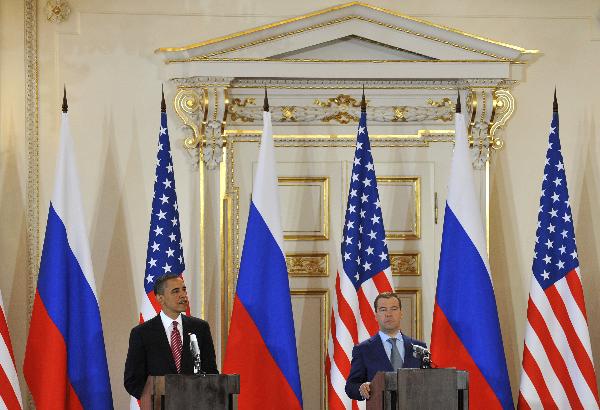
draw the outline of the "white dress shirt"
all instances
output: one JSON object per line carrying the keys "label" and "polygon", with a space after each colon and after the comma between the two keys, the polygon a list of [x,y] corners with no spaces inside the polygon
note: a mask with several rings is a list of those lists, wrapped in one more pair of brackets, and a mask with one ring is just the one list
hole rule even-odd
{"label": "white dress shirt", "polygon": [[383,332],[379,330],[379,335],[382,341],[387,356],[389,360],[391,356],[392,344],[386,341],[392,337],[396,337],[396,345],[397,347],[403,362],[404,362],[405,353],[405,349],[401,332],[399,332],[394,336],[390,336]]}
{"label": "white dress shirt", "polygon": [[174,320],[169,317],[163,312],[161,310],[160,314],[161,320],[164,327],[169,345],[171,342],[171,334],[173,330],[173,322],[178,322],[178,329],[180,333],[182,342],[183,342],[183,335],[182,316],[181,314]]}

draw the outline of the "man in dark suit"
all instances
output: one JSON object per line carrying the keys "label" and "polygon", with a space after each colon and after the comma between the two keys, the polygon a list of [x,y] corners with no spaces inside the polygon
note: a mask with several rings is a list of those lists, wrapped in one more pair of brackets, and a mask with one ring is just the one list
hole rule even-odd
{"label": "man in dark suit", "polygon": [[345,391],[350,398],[356,400],[362,400],[370,398],[370,382],[378,371],[394,371],[399,368],[420,368],[420,361],[413,356],[414,350],[413,345],[418,345],[426,347],[425,343],[411,338],[399,332],[402,314],[400,297],[396,293],[386,292],[380,294],[375,298],[374,307],[376,316],[380,329],[378,333],[354,347],[352,353],[351,371],[346,382]]}
{"label": "man in dark suit", "polygon": [[124,385],[127,391],[133,396],[140,400],[148,375],[157,376],[169,374],[194,374],[194,363],[190,348],[190,334],[196,334],[201,355],[201,370],[206,373],[217,374],[214,346],[209,325],[206,321],[181,314],[188,309],[189,303],[185,283],[181,277],[173,274],[169,274],[160,277],[155,281],[154,292],[157,300],[161,307],[161,312],[155,317],[133,328],[130,335],[129,344],[124,374]]}

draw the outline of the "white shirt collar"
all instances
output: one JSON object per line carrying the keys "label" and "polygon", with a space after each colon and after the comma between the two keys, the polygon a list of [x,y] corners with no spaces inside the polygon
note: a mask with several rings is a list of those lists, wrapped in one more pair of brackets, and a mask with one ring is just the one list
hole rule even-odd
{"label": "white shirt collar", "polygon": [[391,336],[387,334],[382,331],[379,331],[379,335],[383,343],[385,344],[386,341],[391,338],[394,337],[400,342],[403,343],[403,338],[401,333],[399,330],[395,336]]}
{"label": "white shirt collar", "polygon": [[167,338],[170,342],[170,336],[173,328],[172,324],[175,320],[178,324],[178,328],[183,338],[182,314],[177,315],[179,316],[174,320],[169,317],[162,311],[160,313],[160,317],[167,336]]}

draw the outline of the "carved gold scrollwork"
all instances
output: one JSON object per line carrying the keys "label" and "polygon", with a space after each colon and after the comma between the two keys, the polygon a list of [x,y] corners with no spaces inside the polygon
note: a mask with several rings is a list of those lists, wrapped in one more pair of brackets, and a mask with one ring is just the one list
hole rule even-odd
{"label": "carved gold scrollwork", "polygon": [[66,20],[70,14],[71,10],[70,6],[66,0],[48,0],[46,4],[46,12],[47,20],[54,23],[60,23]]}
{"label": "carved gold scrollwork", "polygon": [[392,121],[395,122],[406,122],[406,113],[407,107],[403,106],[396,106],[398,107],[393,107],[394,111],[394,117]]}
{"label": "carved gold scrollwork", "polygon": [[508,89],[501,88],[480,88],[472,90],[467,96],[466,101],[467,110],[470,119],[468,127],[469,140],[473,155],[473,164],[475,168],[481,169],[489,159],[491,150],[497,150],[502,148],[504,141],[499,137],[500,132],[505,126],[515,109],[515,105],[514,98]]}
{"label": "carved gold scrollwork", "polygon": [[184,139],[184,145],[191,157],[195,167],[201,159],[209,170],[215,170],[222,159],[223,151],[223,141],[222,136],[224,131],[229,104],[227,87],[217,86],[215,87],[205,87],[200,90],[195,88],[180,87],[174,100],[175,111],[185,125],[191,129],[194,134]]}
{"label": "carved gold scrollwork", "polygon": [[335,112],[326,114],[321,120],[323,122],[328,122],[335,121],[341,124],[347,124],[351,122],[358,122],[359,117],[349,112],[349,108],[360,108],[360,102],[349,95],[341,94],[336,97],[330,98],[326,101],[315,100],[314,104],[323,108],[334,108],[339,107]]}
{"label": "carved gold scrollwork", "polygon": [[358,116],[353,115],[345,111],[341,112],[338,112],[334,114],[323,117],[322,122],[326,122],[335,121],[341,124],[347,124],[351,122],[358,122],[359,119]]}
{"label": "carved gold scrollwork", "polygon": [[185,139],[184,146],[189,150],[197,147],[202,141],[202,137],[206,123],[207,111],[207,99],[206,95],[200,96],[195,90],[189,89],[179,89],[174,100],[174,108],[177,114],[185,125],[193,131],[193,135]]}
{"label": "carved gold scrollwork", "polygon": [[318,99],[315,100],[314,103],[316,105],[329,108],[333,106],[333,105],[344,108],[353,107],[360,107],[360,102],[354,98],[348,95],[341,94],[336,97],[327,99],[329,100],[323,102]]}
{"label": "carved gold scrollwork", "polygon": [[239,109],[255,105],[255,98],[248,98],[242,99],[238,98],[234,98],[231,102],[229,109],[230,120],[234,122],[239,121],[246,123],[249,122],[254,122],[254,117],[244,114],[244,111]]}
{"label": "carved gold scrollwork", "polygon": [[296,107],[292,106],[282,106],[281,109],[282,116],[281,121],[284,122],[288,121],[293,122],[297,121],[296,120]]}
{"label": "carved gold scrollwork", "polygon": [[495,112],[491,123],[490,134],[492,141],[491,147],[496,150],[503,148],[504,142],[496,133],[500,130],[504,128],[514,112],[515,108],[515,100],[509,90],[505,89],[496,89],[493,94],[494,100],[494,108]]}
{"label": "carved gold scrollwork", "polygon": [[[360,111],[360,104],[357,99],[345,94],[341,94],[323,101],[318,99],[314,100],[313,105],[293,106],[288,105],[282,106],[271,105],[272,118],[274,122],[303,122],[307,123],[316,122],[326,123],[335,122],[343,125],[359,121]],[[409,122],[436,121],[451,122],[454,117],[454,104],[449,98],[445,98],[440,101],[429,100],[425,106],[374,106],[366,108],[371,121],[384,122]],[[234,98],[229,109],[229,117],[232,123],[244,124],[260,122],[262,115],[262,108],[256,105],[254,98]]]}
{"label": "carved gold scrollwork", "polygon": [[289,275],[293,277],[324,277],[328,276],[328,254],[288,254],[285,259]]}
{"label": "carved gold scrollwork", "polygon": [[391,253],[389,254],[392,273],[395,276],[416,276],[420,275],[420,253]]}

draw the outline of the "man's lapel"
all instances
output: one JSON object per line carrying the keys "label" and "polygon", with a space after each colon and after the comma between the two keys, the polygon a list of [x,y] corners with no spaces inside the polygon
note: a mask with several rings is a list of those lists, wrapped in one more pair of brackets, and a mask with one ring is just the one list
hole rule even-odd
{"label": "man's lapel", "polygon": [[182,314],[182,321],[183,335],[182,341],[183,343],[182,348],[181,369],[181,373],[189,374],[193,373],[193,362],[190,350],[190,338],[189,333],[192,331],[189,327],[189,318]]}
{"label": "man's lapel", "polygon": [[404,362],[403,367],[410,368],[420,368],[420,363],[418,359],[414,357],[414,351],[413,346],[411,342],[407,336],[403,335],[402,336],[404,347],[405,354],[404,357]]}
{"label": "man's lapel", "polygon": [[169,339],[165,331],[160,314],[153,319],[152,327],[157,336],[157,340],[159,341],[160,349],[169,365],[169,373],[173,374],[177,373],[176,365],[173,357]]}
{"label": "man's lapel", "polygon": [[377,334],[370,338],[369,344],[370,344],[371,351],[374,357],[374,363],[381,363],[385,367],[382,371],[393,371],[393,368],[384,348],[383,343],[378,332]]}

